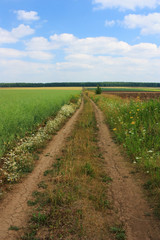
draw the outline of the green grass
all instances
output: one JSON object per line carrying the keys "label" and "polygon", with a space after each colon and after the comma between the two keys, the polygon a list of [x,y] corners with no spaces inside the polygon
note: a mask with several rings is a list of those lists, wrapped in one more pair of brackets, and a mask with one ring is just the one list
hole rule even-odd
{"label": "green grass", "polygon": [[[15,144],[16,141],[21,139],[27,134],[31,134],[40,124],[44,124],[47,119],[52,116],[52,117],[56,115],[61,106],[68,102],[72,96],[81,93],[77,90],[28,90],[22,89],[24,90],[0,90],[0,150],[0,157]],[[73,97],[73,101],[75,100]]]}
{"label": "green grass", "polygon": [[145,189],[154,191],[155,195],[155,199],[160,199],[160,144],[159,140],[160,132],[160,100],[154,100],[142,101],[137,98],[136,100],[126,100],[113,96],[108,97],[104,96],[98,96],[91,94],[92,98],[98,105],[104,113],[106,118],[106,122],[109,126],[113,133],[116,141],[123,145],[129,157],[134,164],[140,168],[145,172],[147,178],[149,178],[148,182],[144,185]]}

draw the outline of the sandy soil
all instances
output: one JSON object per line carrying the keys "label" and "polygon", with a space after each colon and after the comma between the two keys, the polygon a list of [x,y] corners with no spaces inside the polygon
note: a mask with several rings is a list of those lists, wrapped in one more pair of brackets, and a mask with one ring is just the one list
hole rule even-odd
{"label": "sandy soil", "polygon": [[71,118],[59,132],[53,138],[49,143],[47,147],[40,156],[38,163],[33,172],[25,178],[23,182],[18,184],[14,186],[14,190],[9,193],[0,206],[0,240],[4,240],[17,239],[20,235],[22,231],[14,231],[8,230],[11,225],[21,228],[25,227],[25,222],[27,224],[29,207],[28,208],[27,202],[31,196],[32,192],[37,189],[37,185],[40,181],[43,175],[44,171],[48,169],[53,163],[56,157],[65,144],[65,140],[70,134],[79,115],[83,108],[83,103],[81,106]]}
{"label": "sandy soil", "polygon": [[110,199],[113,203],[113,205],[118,212],[118,216],[123,223],[126,231],[127,239],[130,240],[160,240],[160,225],[159,221],[154,218],[152,211],[146,201],[139,183],[131,173],[132,169],[130,164],[122,156],[118,147],[113,141],[110,134],[109,130],[107,126],[104,122],[104,118],[103,114],[93,102],[96,115],[97,122],[99,129],[99,134],[100,148],[102,152],[105,159],[106,165],[106,170],[109,175],[113,181],[110,187],[109,191],[110,195]]}

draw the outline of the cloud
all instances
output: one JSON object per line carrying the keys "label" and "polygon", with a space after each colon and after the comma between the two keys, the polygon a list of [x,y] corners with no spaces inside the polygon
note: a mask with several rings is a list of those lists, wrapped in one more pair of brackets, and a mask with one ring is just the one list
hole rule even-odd
{"label": "cloud", "polygon": [[30,41],[26,42],[27,49],[30,50],[37,50],[35,51],[42,50],[56,50],[60,49],[67,53],[67,54],[76,53],[78,52],[82,54],[100,54],[105,55],[103,54],[119,55],[124,54],[130,47],[127,43],[122,41],[118,41],[116,38],[108,37],[83,38],[81,39],[75,37],[74,35],[65,33],[65,34],[56,35],[51,36],[49,40],[45,38],[41,37],[36,38],[32,38]]}
{"label": "cloud", "polygon": [[114,58],[121,57],[125,57],[148,58],[156,58],[160,57],[160,48],[156,44],[148,43],[142,43],[134,45],[130,45],[126,42],[120,41],[116,38],[110,37],[99,37],[81,38],[77,38],[73,35],[64,33],[66,34],[54,35],[48,39],[43,37],[33,38],[26,43],[27,51],[42,51],[53,52],[55,51],[57,55],[59,52],[63,53],[66,57],[64,58],[68,61],[71,57],[76,56],[76,59],[80,59],[83,58],[83,61],[91,57],[96,56],[94,57],[113,56]]}
{"label": "cloud", "polygon": [[33,59],[42,60],[52,60],[54,57],[54,55],[50,53],[42,51],[29,51],[25,53],[27,54],[26,55],[31,58]]}
{"label": "cloud", "polygon": [[113,27],[111,26],[115,25],[115,21],[113,20],[110,21],[108,20],[105,21],[105,26]]}
{"label": "cloud", "polygon": [[43,37],[35,37],[30,40],[31,41],[26,42],[27,49],[32,50],[53,50],[58,49],[62,47],[63,49],[63,47],[71,45],[77,39],[74,35],[65,33],[59,35],[55,34],[51,36],[50,36],[49,40]]}
{"label": "cloud", "polygon": [[14,28],[10,31],[8,31],[2,28],[0,28],[0,44],[7,43],[7,44],[11,43],[15,43],[19,41],[19,39],[32,34],[34,33],[34,29],[30,28],[31,27],[27,25],[27,26],[23,24],[21,24],[16,28]]}
{"label": "cloud", "polygon": [[55,57],[54,56],[53,54],[41,51],[22,51],[10,48],[0,48],[0,59],[16,59],[29,58],[38,60],[42,61],[41,60],[45,61],[47,60],[51,60]]}
{"label": "cloud", "polygon": [[123,22],[126,27],[131,29],[140,28],[141,30],[141,34],[143,35],[160,34],[160,13],[152,13],[147,15],[142,15],[130,14],[126,16],[125,15],[124,22]]}
{"label": "cloud", "polygon": [[0,44],[5,43],[13,43],[17,42],[17,40],[12,34],[12,33],[2,28],[0,28]]}
{"label": "cloud", "polygon": [[11,32],[11,33],[14,37],[18,39],[21,38],[25,37],[26,36],[31,35],[36,31],[33,29],[29,27],[31,26],[27,25],[21,24],[16,28],[13,28]]}
{"label": "cloud", "polygon": [[54,34],[48,38],[40,37],[33,38],[29,41],[26,42],[26,49],[22,51],[6,48],[0,48],[0,66],[1,78],[4,82],[8,80],[13,81],[22,81],[22,75],[23,77],[23,81],[28,81],[46,82],[59,81],[86,81],[155,81],[153,82],[159,81],[160,70],[159,66],[160,62],[160,48],[158,45],[150,43],[142,43],[134,45],[131,45],[124,41],[120,41],[116,38],[108,37],[98,37],[78,38],[71,34],[64,33],[62,34]]}
{"label": "cloud", "polygon": [[40,17],[39,17],[37,12],[33,11],[29,11],[29,12],[22,10],[17,10],[19,11],[15,11],[13,12],[17,14],[17,18],[18,20],[29,21],[35,21],[40,19]]}
{"label": "cloud", "polygon": [[122,10],[130,9],[131,10],[136,10],[134,9],[138,8],[142,9],[146,7],[151,9],[156,8],[159,4],[160,6],[160,0],[92,0],[93,4],[99,9],[112,8],[118,8]]}
{"label": "cloud", "polygon": [[7,48],[0,48],[0,59],[15,58],[13,59],[20,58],[21,58],[25,56],[26,54],[22,51],[20,51],[15,49]]}

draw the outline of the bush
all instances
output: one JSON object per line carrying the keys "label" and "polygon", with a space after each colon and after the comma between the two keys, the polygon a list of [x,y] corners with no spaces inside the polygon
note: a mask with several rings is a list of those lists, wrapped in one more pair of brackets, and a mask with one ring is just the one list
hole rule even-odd
{"label": "bush", "polygon": [[102,90],[99,86],[98,84],[97,87],[95,91],[96,94],[101,94]]}

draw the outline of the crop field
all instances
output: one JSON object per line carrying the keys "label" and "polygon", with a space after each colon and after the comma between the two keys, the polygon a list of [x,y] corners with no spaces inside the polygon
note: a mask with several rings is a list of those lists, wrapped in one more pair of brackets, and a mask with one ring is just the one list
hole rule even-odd
{"label": "crop field", "polygon": [[105,94],[109,94],[118,96],[125,99],[125,98],[134,99],[138,97],[141,99],[145,100],[146,98],[146,100],[151,99],[156,99],[160,98],[160,92],[156,91],[158,92],[102,92]]}
{"label": "crop field", "polygon": [[71,90],[39,89],[41,90],[33,89],[12,89],[2,90],[1,88],[0,93],[0,157],[9,149],[14,145],[16,141],[23,137],[27,134],[31,134],[40,124],[44,124],[47,119],[52,116],[55,116],[58,111],[62,105],[69,102],[72,96],[80,93],[80,90],[75,90],[69,89]]}
{"label": "crop field", "polygon": [[[151,92],[160,92],[160,88],[156,88],[144,87],[102,87],[101,90],[102,88],[102,92],[106,93],[110,92],[123,93],[121,92],[130,93],[145,92],[149,93],[149,92],[153,93]],[[97,88],[91,88],[93,87],[87,89],[91,90],[95,90]]]}

